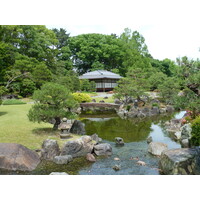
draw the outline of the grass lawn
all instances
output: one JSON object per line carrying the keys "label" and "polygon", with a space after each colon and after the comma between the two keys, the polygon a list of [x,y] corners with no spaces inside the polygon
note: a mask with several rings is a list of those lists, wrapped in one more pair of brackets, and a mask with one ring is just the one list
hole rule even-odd
{"label": "grass lawn", "polygon": [[[59,137],[59,131],[52,131],[52,129],[53,125],[45,123],[39,123],[41,124],[31,122],[29,121],[27,116],[28,112],[32,105],[30,104],[24,104],[22,105],[6,105],[0,106],[0,143],[16,143],[21,144],[31,149],[40,149],[43,141],[46,139],[54,139],[58,141],[59,145],[60,145],[64,144],[67,140],[61,140]],[[68,140],[79,138],[81,136],[73,135],[73,138],[69,139]]]}

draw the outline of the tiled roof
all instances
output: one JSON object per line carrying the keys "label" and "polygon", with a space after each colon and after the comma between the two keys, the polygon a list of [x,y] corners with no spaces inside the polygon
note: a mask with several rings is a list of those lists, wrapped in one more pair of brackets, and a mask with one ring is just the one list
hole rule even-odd
{"label": "tiled roof", "polygon": [[98,79],[107,78],[114,79],[118,79],[122,78],[121,76],[112,72],[111,72],[104,70],[96,70],[98,71],[94,71],[86,73],[81,76],[79,76],[79,79]]}

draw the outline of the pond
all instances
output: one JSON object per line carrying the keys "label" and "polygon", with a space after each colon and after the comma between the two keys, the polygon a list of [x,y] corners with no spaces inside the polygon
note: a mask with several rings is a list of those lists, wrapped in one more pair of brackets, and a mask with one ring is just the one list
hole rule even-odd
{"label": "pond", "polygon": [[[142,120],[136,119],[120,119],[116,114],[110,115],[82,115],[80,118],[85,124],[86,131],[87,135],[91,135],[97,133],[99,137],[103,138],[103,142],[111,144],[113,151],[113,155],[108,157],[98,157],[96,163],[91,163],[84,158],[76,158],[70,163],[66,165],[57,165],[51,162],[44,162],[40,163],[36,170],[29,172],[12,172],[0,171],[0,174],[31,174],[35,175],[40,174],[49,174],[52,172],[67,172],[68,174],[93,175],[156,175],[160,174],[158,167],[159,158],[151,155],[148,152],[148,146],[146,139],[150,136],[152,136],[153,140],[167,144],[169,149],[174,148],[181,148],[180,144],[172,140],[168,135],[163,124],[167,121],[173,118],[180,118],[184,115],[184,111],[168,116],[160,116],[151,118],[147,118]],[[121,137],[124,139],[125,145],[121,147],[115,145],[115,137]],[[111,168],[116,164],[121,166],[121,170],[115,171]],[[137,163],[138,159],[145,162],[147,166],[139,166]],[[119,161],[114,160],[116,157],[120,159]]]}

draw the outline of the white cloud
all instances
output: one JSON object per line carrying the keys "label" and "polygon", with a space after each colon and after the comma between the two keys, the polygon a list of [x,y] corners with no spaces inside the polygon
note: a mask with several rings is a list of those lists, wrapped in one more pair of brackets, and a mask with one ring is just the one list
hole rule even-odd
{"label": "white cloud", "polygon": [[99,33],[108,34],[115,33],[118,35],[122,33],[124,28],[128,27],[133,30],[138,30],[145,38],[150,52],[155,58],[162,59],[166,58],[175,59],[176,57],[186,55],[192,58],[199,57],[198,49],[200,45],[199,11],[199,0],[56,0],[42,1],[36,0],[29,4],[24,0],[18,0],[11,3],[7,1],[3,3],[0,15],[1,21],[11,24],[45,24],[49,27],[63,27],[73,35],[85,33]]}

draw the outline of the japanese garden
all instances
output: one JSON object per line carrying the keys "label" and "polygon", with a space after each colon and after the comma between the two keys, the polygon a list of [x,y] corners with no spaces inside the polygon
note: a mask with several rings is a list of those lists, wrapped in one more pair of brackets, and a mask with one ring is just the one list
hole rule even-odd
{"label": "japanese garden", "polygon": [[145,38],[139,32],[125,28],[121,35],[113,34],[108,35],[97,33],[91,33],[72,36],[63,28],[56,28],[50,29],[42,25],[0,25],[0,174],[44,175],[56,174],[71,175],[200,175],[200,60],[186,57],[179,57],[175,60],[168,59],[160,60],[153,58],[145,42]]}

